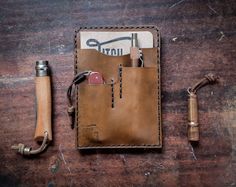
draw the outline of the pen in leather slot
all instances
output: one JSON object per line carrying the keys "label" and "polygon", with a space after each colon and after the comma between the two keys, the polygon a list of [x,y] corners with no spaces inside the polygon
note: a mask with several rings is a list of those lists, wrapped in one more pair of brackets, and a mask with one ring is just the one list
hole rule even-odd
{"label": "pen in leather slot", "polygon": [[131,60],[132,67],[138,67],[139,65],[140,51],[139,53],[138,42],[137,33],[132,33],[131,40],[130,56]]}
{"label": "pen in leather slot", "polygon": [[44,138],[44,133],[47,132],[48,134],[48,141],[52,141],[52,129],[51,125],[52,121],[51,117],[52,113],[51,88],[51,83],[49,74],[48,65],[47,61],[38,61],[36,65],[36,77],[35,81],[36,85],[36,92],[37,112],[37,117],[35,134],[34,139],[37,141],[42,141]]}

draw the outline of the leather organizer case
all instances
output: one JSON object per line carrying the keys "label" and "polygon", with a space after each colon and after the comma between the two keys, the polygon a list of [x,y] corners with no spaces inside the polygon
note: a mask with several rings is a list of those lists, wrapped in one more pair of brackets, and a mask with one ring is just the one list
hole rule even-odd
{"label": "leather organizer case", "polygon": [[[84,82],[76,86],[75,113],[75,125],[77,133],[77,145],[78,149],[119,148],[162,148],[162,142],[161,117],[160,84],[160,37],[158,29],[154,26],[146,26],[142,27],[109,27],[81,28],[75,32],[75,74],[87,70],[91,70],[102,74],[106,84],[101,84],[91,85]],[[142,48],[144,63],[144,67],[131,67],[130,55],[116,56],[105,55],[94,49],[81,49],[80,44],[80,31],[106,31],[110,32],[117,31],[148,31],[152,33],[153,37],[153,48]]]}

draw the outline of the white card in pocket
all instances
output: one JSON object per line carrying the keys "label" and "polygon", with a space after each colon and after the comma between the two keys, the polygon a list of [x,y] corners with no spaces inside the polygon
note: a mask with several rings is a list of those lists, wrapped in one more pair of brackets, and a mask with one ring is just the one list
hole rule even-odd
{"label": "white card in pocket", "polygon": [[153,48],[154,44],[153,43],[153,35],[151,32],[147,31],[108,31],[81,31],[80,34],[80,48],[83,49],[95,49],[98,51],[107,55],[114,56],[120,56],[125,55],[130,53],[131,41],[131,34],[133,33],[137,33],[138,35],[138,44],[140,48]]}

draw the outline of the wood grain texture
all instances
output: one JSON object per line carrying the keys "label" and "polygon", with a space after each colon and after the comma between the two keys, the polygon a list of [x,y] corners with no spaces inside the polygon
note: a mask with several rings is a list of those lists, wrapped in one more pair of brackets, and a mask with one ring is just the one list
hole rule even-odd
{"label": "wood grain texture", "polygon": [[45,134],[46,131],[47,133],[47,139],[48,141],[52,141],[52,102],[51,85],[50,76],[45,76],[41,77],[37,77],[35,78],[36,96],[36,104],[37,110],[36,119],[36,125],[34,139],[37,141],[43,141]]}
{"label": "wood grain texture", "polygon": [[[232,0],[152,0],[146,1],[134,0],[128,1],[124,0],[118,1],[105,0],[101,1],[73,1],[65,0],[53,1],[7,0],[0,2],[0,95],[0,134],[1,138],[0,149],[0,186],[169,186],[220,186],[236,186],[236,87],[235,83],[236,73],[236,1]],[[162,37],[161,65],[162,75],[162,114],[164,142],[164,147],[161,153],[153,151],[120,151],[79,153],[75,148],[75,132],[70,129],[66,109],[66,89],[73,77],[73,39],[75,29],[81,26],[126,25],[141,25],[146,24],[157,25],[160,29]],[[30,145],[37,146],[33,140],[35,121],[35,101],[34,68],[35,60],[44,59],[49,61],[52,69],[53,77],[53,143],[46,152],[37,157],[29,159],[18,155],[10,149],[11,145],[20,142]],[[199,108],[200,144],[193,149],[189,145],[187,139],[187,94],[186,89],[209,72],[215,73],[221,77],[219,84],[206,87],[199,91]]]}

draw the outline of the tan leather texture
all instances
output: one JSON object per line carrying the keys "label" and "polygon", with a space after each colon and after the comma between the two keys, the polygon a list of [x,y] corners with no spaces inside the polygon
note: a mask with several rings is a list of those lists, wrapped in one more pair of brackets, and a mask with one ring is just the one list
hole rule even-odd
{"label": "tan leather texture", "polygon": [[[77,138],[77,146],[79,149],[100,148],[160,148],[162,145],[161,118],[160,97],[160,70],[159,53],[160,49],[158,44],[155,48],[142,49],[145,67],[131,67],[131,62],[130,55],[118,56],[109,56],[101,53],[93,49],[81,49],[76,45],[75,58],[75,65],[76,73],[87,70],[99,72],[102,74],[106,84],[92,85],[84,82],[77,86],[76,99],[76,116]],[[76,34],[75,43],[78,43],[79,31]],[[156,31],[154,27],[152,32]],[[136,29],[132,27],[133,31]],[[157,35],[155,39],[159,38]]]}

